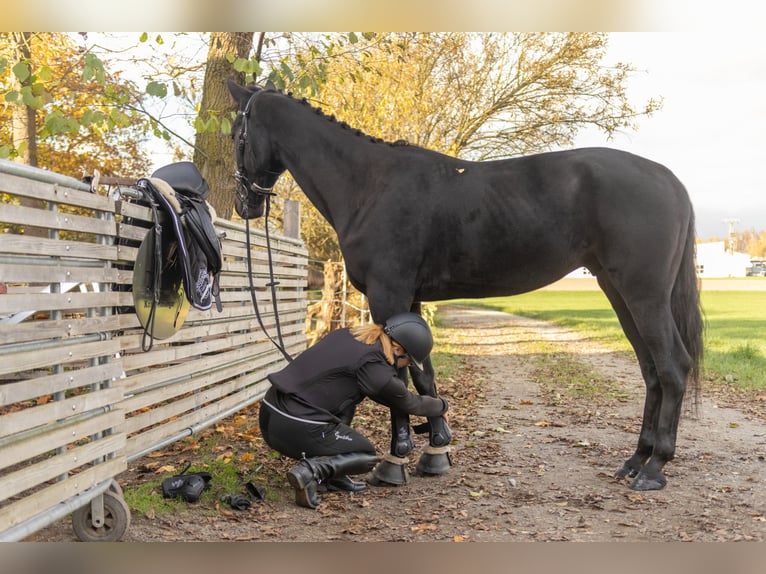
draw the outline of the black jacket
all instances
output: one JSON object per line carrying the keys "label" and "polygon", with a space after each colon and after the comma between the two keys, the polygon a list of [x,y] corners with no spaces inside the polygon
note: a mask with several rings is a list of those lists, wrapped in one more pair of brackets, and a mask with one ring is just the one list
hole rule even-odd
{"label": "black jacket", "polygon": [[316,344],[299,355],[283,369],[268,376],[269,380],[278,393],[270,393],[270,398],[278,402],[274,406],[291,415],[305,419],[330,422],[350,422],[357,405],[366,397],[393,409],[419,416],[432,417],[444,415],[448,408],[447,402],[440,398],[418,395],[409,391],[403,381],[397,377],[396,369],[386,359],[380,343],[369,345],[357,341],[346,328],[332,332]]}

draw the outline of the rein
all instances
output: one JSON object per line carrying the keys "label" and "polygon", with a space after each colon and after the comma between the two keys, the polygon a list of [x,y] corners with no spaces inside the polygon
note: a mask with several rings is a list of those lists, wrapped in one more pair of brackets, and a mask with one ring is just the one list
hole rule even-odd
{"label": "rein", "polygon": [[[257,319],[263,332],[289,363],[293,359],[286,350],[283,339],[277,304],[276,287],[279,283],[274,277],[271,243],[268,222],[270,211],[271,196],[277,195],[272,191],[278,178],[281,173],[265,170],[268,174],[276,176],[272,185],[264,187],[253,182],[248,178],[244,164],[245,147],[248,140],[248,122],[250,114],[250,108],[255,94],[253,94],[248,101],[243,112],[244,121],[237,145],[237,170],[235,174],[235,178],[237,185],[236,192],[245,210],[247,262],[249,288],[252,302]],[[277,340],[269,333],[265,326],[258,307],[255,287],[253,283],[252,266],[248,197],[250,193],[264,196],[264,226],[268,259],[269,273],[269,282],[265,285],[271,289],[272,306],[274,311]]]}

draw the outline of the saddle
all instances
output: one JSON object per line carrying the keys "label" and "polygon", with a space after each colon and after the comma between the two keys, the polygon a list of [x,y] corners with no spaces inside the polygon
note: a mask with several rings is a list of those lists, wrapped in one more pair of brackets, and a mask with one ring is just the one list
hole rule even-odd
{"label": "saddle", "polygon": [[205,201],[209,193],[209,185],[192,162],[179,162],[159,168],[148,178],[139,179],[136,185],[148,201],[153,211],[154,225],[143,240],[136,259],[133,290],[136,311],[146,334],[154,338],[164,338],[173,334],[181,327],[189,305],[201,310],[209,310],[215,300],[218,312],[222,310],[218,284],[222,261],[220,241],[213,225],[214,209]]}

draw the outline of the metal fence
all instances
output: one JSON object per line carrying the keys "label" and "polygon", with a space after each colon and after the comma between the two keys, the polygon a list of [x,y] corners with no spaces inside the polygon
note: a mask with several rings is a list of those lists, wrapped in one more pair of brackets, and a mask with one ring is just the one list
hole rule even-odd
{"label": "metal fence", "polygon": [[[0,160],[0,540],[20,540],[71,513],[75,533],[83,540],[120,539],[131,518],[116,479],[129,462],[193,433],[261,399],[267,388],[266,374],[281,367],[285,360],[260,327],[253,311],[248,276],[244,225],[219,218],[213,222],[222,239],[223,268],[220,279],[223,312],[190,310],[182,329],[169,338],[157,341],[147,353],[141,350],[142,330],[132,306],[132,270],[139,244],[151,223],[151,211],[114,188],[104,190],[61,175]],[[271,242],[281,331],[289,354],[305,349],[307,251],[298,239],[272,235]],[[274,330],[275,316],[266,284],[269,280],[265,235],[259,231],[251,231],[251,253],[255,291],[266,330]]]}

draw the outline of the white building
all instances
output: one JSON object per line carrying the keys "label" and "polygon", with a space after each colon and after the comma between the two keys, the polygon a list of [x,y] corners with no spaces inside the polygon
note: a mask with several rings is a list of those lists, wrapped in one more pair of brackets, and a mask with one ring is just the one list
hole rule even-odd
{"label": "white building", "polygon": [[[729,253],[726,249],[724,240],[719,242],[700,243],[696,245],[697,274],[699,278],[712,278],[745,277],[748,269],[752,264],[750,254],[739,252]],[[572,278],[593,279],[593,276],[585,267],[575,269],[565,277]]]}
{"label": "white building", "polygon": [[751,265],[750,254],[739,252],[730,253],[726,250],[724,241],[701,243],[696,244],[697,273],[700,278],[745,277],[747,270]]}

